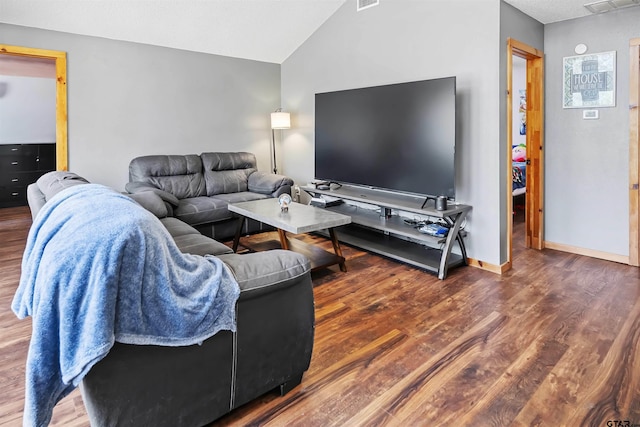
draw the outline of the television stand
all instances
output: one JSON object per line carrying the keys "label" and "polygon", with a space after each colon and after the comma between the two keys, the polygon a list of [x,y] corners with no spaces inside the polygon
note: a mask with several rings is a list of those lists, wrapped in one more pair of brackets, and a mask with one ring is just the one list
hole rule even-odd
{"label": "television stand", "polygon": [[[387,191],[344,185],[338,189],[320,190],[312,186],[303,186],[303,190],[313,196],[325,195],[343,199],[345,203],[335,206],[325,208],[351,217],[352,224],[336,228],[338,239],[343,242],[403,262],[407,263],[437,274],[439,279],[445,279],[449,268],[468,264],[464,238],[466,233],[460,228],[472,206],[459,204],[449,204],[447,209],[440,211],[435,209],[435,204],[425,207],[424,196],[415,196]],[[446,237],[436,237],[421,233],[397,215],[392,215],[393,210],[441,219],[450,227]],[[456,242],[459,246],[460,254],[451,251]]]}

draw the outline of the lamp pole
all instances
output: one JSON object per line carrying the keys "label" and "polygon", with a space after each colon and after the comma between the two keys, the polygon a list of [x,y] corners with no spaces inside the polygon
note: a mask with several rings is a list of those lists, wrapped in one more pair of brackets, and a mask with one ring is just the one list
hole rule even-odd
{"label": "lamp pole", "polygon": [[277,174],[276,154],[275,139],[275,131],[273,127],[272,130],[272,151],[273,157],[272,161],[273,171],[274,174]]}

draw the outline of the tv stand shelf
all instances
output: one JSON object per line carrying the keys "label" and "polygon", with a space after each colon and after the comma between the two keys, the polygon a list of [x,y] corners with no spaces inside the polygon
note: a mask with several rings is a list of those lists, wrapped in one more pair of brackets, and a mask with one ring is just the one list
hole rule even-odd
{"label": "tv stand shelf", "polygon": [[[369,206],[376,206],[378,211],[347,203],[325,208],[350,216],[353,223],[337,228],[338,239],[345,243],[434,272],[441,279],[445,278],[449,268],[467,264],[466,250],[463,239],[465,234],[460,227],[471,207],[467,205],[453,205],[442,211],[437,211],[430,200],[426,207],[421,208],[426,198],[372,189],[344,185],[338,189],[320,190],[312,186],[301,187],[312,196],[325,195],[349,201],[363,203]],[[449,226],[449,232],[446,237],[436,237],[421,233],[406,223],[397,215],[383,215],[393,209],[400,211],[443,219]],[[460,254],[453,253],[452,249],[455,242],[459,244]]]}

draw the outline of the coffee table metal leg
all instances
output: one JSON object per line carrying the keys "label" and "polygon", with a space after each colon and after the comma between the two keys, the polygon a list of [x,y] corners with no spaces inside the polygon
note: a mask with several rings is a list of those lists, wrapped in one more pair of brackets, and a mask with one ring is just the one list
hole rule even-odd
{"label": "coffee table metal leg", "polygon": [[347,268],[342,253],[334,228],[329,228],[329,232],[331,240],[334,250],[335,254],[343,259],[343,261],[339,263],[340,269],[341,271],[346,272]]}
{"label": "coffee table metal leg", "polygon": [[238,251],[237,250],[239,243],[240,238],[245,221],[246,218],[244,216],[240,216],[238,219],[238,224],[235,236],[234,237],[233,245],[232,249],[234,253]]}

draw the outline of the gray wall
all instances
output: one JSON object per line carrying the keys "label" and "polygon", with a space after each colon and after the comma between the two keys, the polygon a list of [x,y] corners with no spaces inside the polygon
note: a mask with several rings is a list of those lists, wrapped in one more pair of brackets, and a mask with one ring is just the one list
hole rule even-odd
{"label": "gray wall", "polygon": [[[626,256],[629,254],[629,210],[628,197],[629,175],[629,39],[640,36],[640,8],[631,8],[545,26],[546,87],[546,113],[545,196],[546,216],[545,241]],[[576,55],[573,48],[580,43],[587,44],[589,53],[617,51],[617,91],[615,108],[599,108],[600,120],[582,120],[582,109],[562,109],[562,58]]]}
{"label": "gray wall", "polygon": [[400,0],[382,2],[377,6],[358,13],[354,0],[349,0],[295,52],[282,65],[282,93],[283,107],[292,112],[294,120],[291,130],[285,132],[285,171],[298,182],[307,182],[314,177],[314,93],[451,76],[457,76],[458,136],[456,190],[457,201],[473,205],[467,227],[470,233],[467,247],[469,256],[489,263],[500,264],[499,174],[500,160],[505,157],[499,149],[499,74],[495,71],[499,60],[499,0],[446,0],[422,1]]}
{"label": "gray wall", "polygon": [[280,106],[280,65],[111,40],[10,25],[0,24],[3,44],[63,51],[67,52],[68,76],[68,129],[69,169],[92,181],[123,189],[128,179],[128,162],[139,155],[200,153],[204,151],[251,151],[257,155],[259,169],[269,170],[270,112]]}
{"label": "gray wall", "polygon": [[[500,97],[499,125],[500,139],[500,152],[504,153],[500,159],[500,239],[502,243],[500,255],[501,263],[506,261],[508,256],[507,252],[508,248],[506,242],[509,237],[506,232],[510,214],[505,206],[511,194],[507,192],[506,182],[511,179],[509,172],[511,170],[506,151],[511,149],[507,145],[507,53],[507,39],[511,38],[543,51],[544,47],[544,25],[531,18],[510,5],[500,1],[500,58],[498,71],[499,75],[500,93],[504,95]],[[513,101],[518,101],[516,96]]]}

